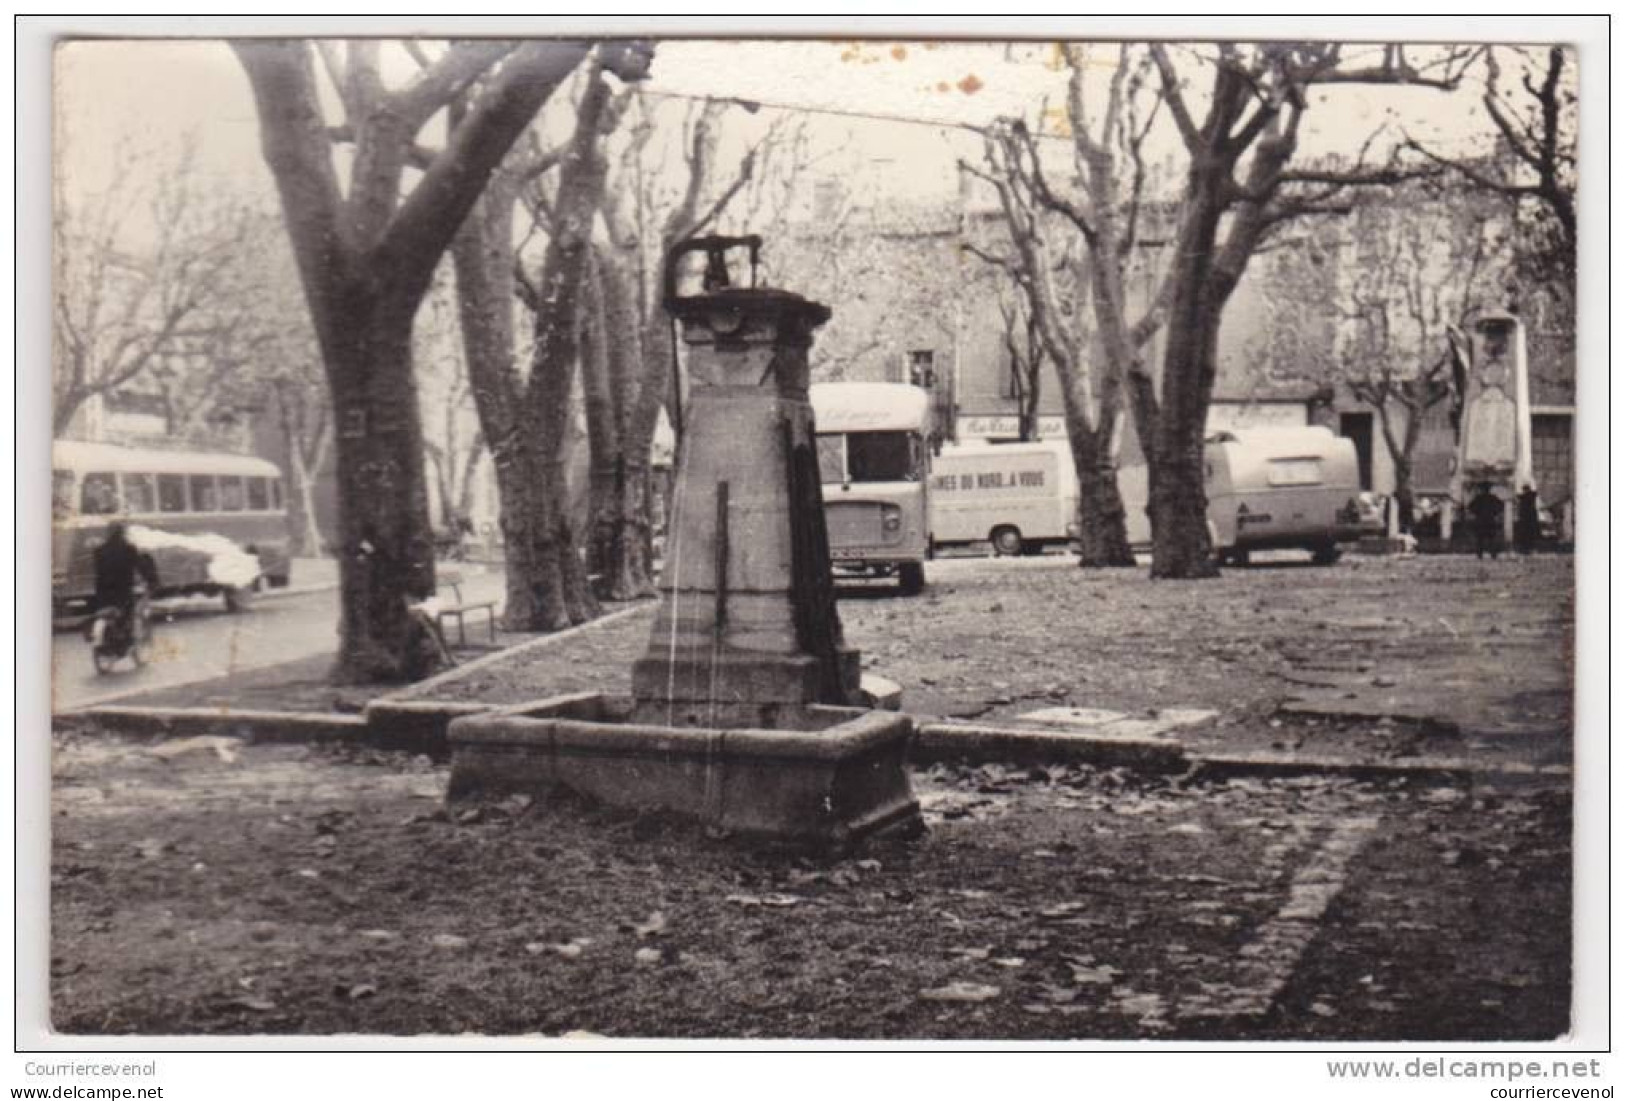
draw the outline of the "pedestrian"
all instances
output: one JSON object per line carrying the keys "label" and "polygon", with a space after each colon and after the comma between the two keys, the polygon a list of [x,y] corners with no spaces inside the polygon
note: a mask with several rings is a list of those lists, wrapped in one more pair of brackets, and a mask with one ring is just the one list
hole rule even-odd
{"label": "pedestrian", "polygon": [[1492,491],[1489,483],[1480,483],[1476,493],[1466,506],[1473,522],[1476,556],[1481,560],[1487,551],[1493,559],[1497,559],[1501,548],[1500,536],[1504,518],[1504,505]]}
{"label": "pedestrian", "polygon": [[1517,495],[1514,525],[1514,541],[1517,552],[1523,555],[1531,554],[1534,550],[1539,534],[1540,527],[1537,492],[1531,485],[1525,484]]}

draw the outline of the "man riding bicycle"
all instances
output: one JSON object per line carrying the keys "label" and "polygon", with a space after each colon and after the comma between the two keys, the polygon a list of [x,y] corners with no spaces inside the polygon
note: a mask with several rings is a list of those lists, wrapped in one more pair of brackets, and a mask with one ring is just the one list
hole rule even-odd
{"label": "man riding bicycle", "polygon": [[151,556],[141,551],[129,542],[124,524],[120,522],[110,524],[105,542],[94,553],[95,583],[94,611],[112,608],[116,613],[115,626],[119,632],[127,631],[133,620],[137,597],[137,579],[144,581],[149,592],[157,589],[159,581],[156,566]]}

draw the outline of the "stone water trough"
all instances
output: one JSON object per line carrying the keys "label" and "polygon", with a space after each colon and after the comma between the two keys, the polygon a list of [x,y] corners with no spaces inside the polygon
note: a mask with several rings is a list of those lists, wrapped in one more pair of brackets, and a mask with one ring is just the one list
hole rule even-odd
{"label": "stone water trough", "polygon": [[[457,719],[449,728],[453,764],[448,800],[520,792],[543,799],[560,788],[615,807],[682,815],[737,835],[802,844],[845,845],[885,828],[918,828],[920,819],[904,763],[913,723],[905,714],[862,708],[857,653],[845,646],[835,601],[807,385],[811,332],[830,317],[828,308],[789,292],[755,286],[759,238],[699,238],[677,246],[666,263],[666,305],[681,327],[692,387],[672,507],[659,611],[644,656],[634,664],[632,697],[584,693]],[[680,296],[675,292],[682,259],[699,251],[708,257],[702,293]],[[751,286],[732,286],[726,252],[741,245],[750,248]]]}

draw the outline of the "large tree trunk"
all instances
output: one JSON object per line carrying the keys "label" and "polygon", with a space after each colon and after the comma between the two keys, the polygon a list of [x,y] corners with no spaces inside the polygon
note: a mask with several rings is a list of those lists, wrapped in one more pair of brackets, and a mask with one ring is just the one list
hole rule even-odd
{"label": "large tree trunk", "polygon": [[1218,309],[1204,306],[1195,324],[1170,323],[1154,446],[1147,449],[1148,485],[1148,511],[1153,535],[1152,578],[1214,578],[1218,573],[1207,515],[1204,444],[1207,412],[1213,381]]}
{"label": "large tree trunk", "polygon": [[1220,193],[1229,183],[1229,165],[1220,160],[1193,158],[1186,187],[1186,208],[1178,231],[1173,273],[1174,287],[1167,325],[1161,386],[1154,415],[1146,418],[1152,433],[1142,437],[1148,466],[1148,510],[1153,536],[1152,577],[1196,579],[1218,576],[1207,516],[1204,445],[1207,413],[1216,374],[1216,348],[1223,306],[1240,273],[1218,270],[1216,239],[1224,208]]}
{"label": "large tree trunk", "polygon": [[[510,182],[498,176],[460,230],[451,247],[458,286],[459,315],[471,388],[482,431],[490,448],[498,492],[506,581],[505,626],[514,631],[552,631],[590,618],[591,604],[568,596],[586,582],[566,580],[574,541],[560,548],[559,520],[567,513],[562,484],[549,457],[557,451],[568,408],[568,374],[561,393],[553,393],[560,416],[544,426],[523,415],[523,390],[514,363],[512,213],[515,197]],[[529,386],[538,387],[543,381],[533,377]]]}
{"label": "large tree trunk", "polygon": [[345,336],[331,341],[328,351],[328,372],[336,411],[341,595],[340,649],[333,676],[342,684],[411,679],[423,675],[417,632],[410,627],[408,604],[434,595],[435,579],[426,482],[423,476],[421,426],[411,363],[411,307],[393,303],[356,303]]}
{"label": "large tree trunk", "polygon": [[1111,452],[1109,427],[1094,432],[1081,424],[1069,424],[1068,429],[1073,460],[1078,479],[1079,565],[1086,568],[1134,566],[1135,562],[1126,534],[1126,510],[1119,488],[1116,469]]}

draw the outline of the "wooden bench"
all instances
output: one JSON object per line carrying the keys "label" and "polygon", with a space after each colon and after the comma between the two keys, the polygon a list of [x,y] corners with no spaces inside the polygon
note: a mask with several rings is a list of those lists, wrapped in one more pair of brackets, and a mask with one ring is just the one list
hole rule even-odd
{"label": "wooden bench", "polygon": [[494,643],[496,639],[494,617],[496,601],[465,602],[461,592],[462,578],[458,573],[448,572],[438,576],[437,586],[440,590],[449,589],[454,597],[453,604],[440,607],[437,612],[437,622],[443,634],[449,622],[455,621],[458,632],[458,646],[466,646],[466,618],[471,614],[483,611],[486,617],[490,641]]}

